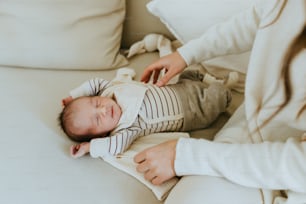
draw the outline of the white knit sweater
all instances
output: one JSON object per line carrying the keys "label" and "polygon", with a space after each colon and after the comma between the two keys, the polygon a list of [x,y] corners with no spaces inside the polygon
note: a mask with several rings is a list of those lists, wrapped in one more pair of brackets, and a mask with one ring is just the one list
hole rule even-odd
{"label": "white knit sweater", "polygon": [[[305,50],[296,57],[292,64],[291,74],[293,85],[293,98],[286,108],[266,126],[256,134],[248,134],[259,126],[262,122],[270,116],[284,99],[284,92],[279,79],[280,69],[285,52],[295,36],[300,32],[305,23],[306,17],[306,0],[288,0],[285,9],[281,10],[284,0],[266,0],[255,4],[252,8],[234,17],[228,21],[214,27],[197,39],[189,42],[178,50],[188,65],[206,60],[222,55],[238,53],[252,49],[250,61],[247,72],[245,95],[245,102],[236,112],[227,124],[217,135],[214,143],[205,140],[185,139],[180,139],[177,145],[176,151],[175,170],[178,175],[207,175],[224,177],[236,183],[250,187],[270,189],[282,189],[301,193],[305,193],[297,203],[306,203],[306,141],[301,143],[301,137],[306,131],[306,110],[297,120],[296,117],[298,112],[305,103],[306,89],[306,54]],[[268,25],[277,15],[281,11],[281,15],[275,23]],[[275,203],[290,203],[285,199],[275,199]],[[255,114],[260,105],[261,109],[260,114]]]}

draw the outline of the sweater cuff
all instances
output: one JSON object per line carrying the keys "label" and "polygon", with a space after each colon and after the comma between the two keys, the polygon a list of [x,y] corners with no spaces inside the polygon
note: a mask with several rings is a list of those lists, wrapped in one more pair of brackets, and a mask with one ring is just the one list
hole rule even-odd
{"label": "sweater cuff", "polygon": [[187,65],[188,66],[190,66],[192,63],[192,56],[190,56],[190,52],[188,48],[189,47],[185,47],[188,45],[184,45],[184,46],[177,49],[177,51],[183,59]]}
{"label": "sweater cuff", "polygon": [[100,139],[92,139],[90,142],[90,156],[94,158],[100,157],[104,158],[104,157],[109,155],[108,148],[108,140],[98,138]]}
{"label": "sweater cuff", "polygon": [[189,138],[191,139],[180,138],[178,141],[176,148],[176,156],[174,164],[175,171],[178,176],[188,175],[195,174],[195,171],[193,170],[197,169],[193,156],[194,155],[192,147],[192,141],[193,139]]}
{"label": "sweater cuff", "polygon": [[179,138],[176,148],[176,156],[174,164],[174,168],[177,176],[181,176],[186,175],[203,175],[220,176],[214,170],[211,166],[210,161],[211,157],[210,153],[211,145],[211,141],[203,139],[185,138]]}

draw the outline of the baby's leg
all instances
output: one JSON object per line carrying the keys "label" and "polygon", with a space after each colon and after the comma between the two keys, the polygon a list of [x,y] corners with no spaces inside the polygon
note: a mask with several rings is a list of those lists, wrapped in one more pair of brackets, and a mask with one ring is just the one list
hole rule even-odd
{"label": "baby's leg", "polygon": [[[220,112],[222,112],[230,105],[232,98],[231,91],[223,85],[219,83],[213,83],[208,87],[207,92],[207,97],[213,98],[212,99],[211,103],[218,103],[218,107],[220,110]],[[215,102],[214,100],[215,98]]]}
{"label": "baby's leg", "polygon": [[221,84],[217,83],[212,84],[207,88],[205,83],[199,82],[185,81],[184,83],[178,84],[177,89],[181,88],[179,91],[182,102],[184,109],[184,114],[185,118],[183,131],[187,131],[205,128],[213,122],[223,112],[225,112],[231,101],[231,91]]}

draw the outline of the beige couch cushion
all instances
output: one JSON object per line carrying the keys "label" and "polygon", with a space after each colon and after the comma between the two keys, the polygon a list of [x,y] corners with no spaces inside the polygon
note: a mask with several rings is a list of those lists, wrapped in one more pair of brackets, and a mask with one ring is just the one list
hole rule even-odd
{"label": "beige couch cushion", "polygon": [[[89,156],[75,160],[69,156],[69,146],[73,143],[63,134],[58,125],[56,119],[61,109],[61,99],[67,96],[70,90],[86,80],[95,77],[100,77],[110,80],[115,77],[116,70],[92,71],[68,71],[37,69],[4,68],[0,66],[1,95],[0,118],[2,138],[0,137],[1,150],[0,159],[2,163],[0,170],[0,204],[7,204],[99,204],[162,204],[156,198],[150,189],[133,177],[113,167],[100,159],[94,159]],[[135,68],[138,80],[143,70],[144,65],[158,59],[158,53],[148,53],[131,59],[131,66]]]}
{"label": "beige couch cushion", "polygon": [[1,16],[0,21],[1,30],[0,35],[0,65],[42,68],[71,69],[86,69],[94,70],[107,69],[125,65],[126,61],[124,57],[119,54],[119,49],[121,40],[122,28],[125,12],[125,0],[59,0],[1,0],[0,12]]}
{"label": "beige couch cushion", "polygon": [[150,33],[155,33],[162,34],[171,39],[174,39],[174,37],[169,31],[163,23],[156,17],[148,12],[146,5],[151,0],[126,0],[126,16],[124,22],[123,34],[122,45],[123,48],[129,48],[133,43],[142,39],[146,35]]}

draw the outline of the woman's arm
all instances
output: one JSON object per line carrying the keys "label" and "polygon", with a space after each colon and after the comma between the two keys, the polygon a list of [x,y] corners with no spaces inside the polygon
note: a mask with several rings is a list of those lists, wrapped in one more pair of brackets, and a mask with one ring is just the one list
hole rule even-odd
{"label": "woman's arm", "polygon": [[178,141],[176,148],[175,171],[177,175],[206,175],[224,177],[231,181],[245,186],[252,187],[270,189],[280,189],[291,190],[297,192],[306,192],[306,142],[301,142],[300,140],[291,138],[284,142],[266,142],[255,144],[233,144],[213,142],[204,140],[188,139],[183,138]]}
{"label": "woman's arm", "polygon": [[250,8],[234,16],[230,19],[211,28],[200,37],[196,39],[190,41],[180,48],[179,47],[178,51],[188,65],[194,64],[206,60],[216,57],[232,54],[238,54],[247,51],[251,50],[260,21],[262,9],[260,8],[261,4],[256,4]]}
{"label": "woman's arm", "polygon": [[170,179],[175,176],[196,175],[205,175],[223,177],[235,183],[245,186],[258,188],[291,190],[297,192],[306,193],[306,142],[301,142],[292,138],[283,143],[281,142],[266,142],[258,144],[234,144],[213,142],[202,139],[180,138],[179,141],[175,140],[164,143],[145,150],[135,156],[134,161],[138,163],[137,170],[143,174],[145,178],[154,184],[158,185]]}
{"label": "woman's arm", "polygon": [[[236,54],[248,51],[252,48],[256,33],[259,26],[261,16],[263,11],[262,7],[263,7],[262,3],[256,3],[254,6],[243,12],[233,17],[229,20],[223,23],[221,23],[211,28],[200,37],[188,42],[178,49],[177,52],[167,55],[161,58],[147,67],[142,74],[141,81],[145,82],[149,82],[152,76],[153,78],[153,82],[158,86],[163,86],[168,83],[169,80],[184,70],[189,65],[198,63],[212,58],[221,56],[223,55]],[[165,70],[165,75],[158,80],[161,70]]]}

